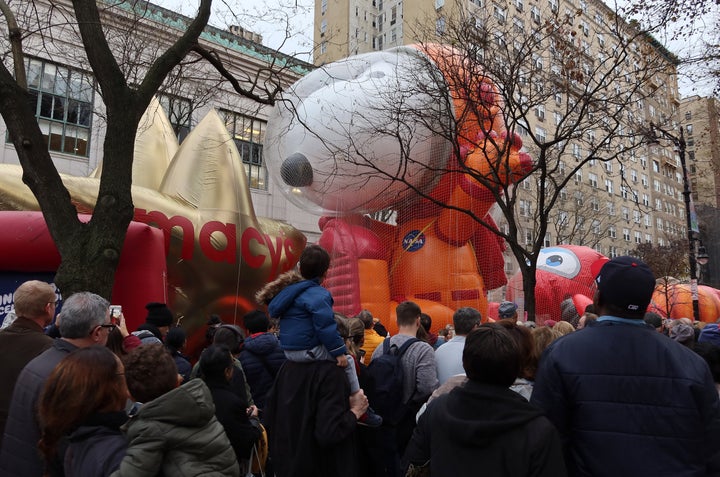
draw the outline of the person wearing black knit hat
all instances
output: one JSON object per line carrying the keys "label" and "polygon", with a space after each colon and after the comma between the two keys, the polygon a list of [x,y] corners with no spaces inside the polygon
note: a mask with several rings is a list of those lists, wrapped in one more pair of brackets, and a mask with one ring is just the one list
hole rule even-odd
{"label": "person wearing black knit hat", "polygon": [[172,312],[165,303],[151,302],[145,305],[148,312],[145,322],[144,329],[148,329],[157,335],[151,327],[155,327],[161,335],[157,338],[164,339],[175,320],[174,316]]}

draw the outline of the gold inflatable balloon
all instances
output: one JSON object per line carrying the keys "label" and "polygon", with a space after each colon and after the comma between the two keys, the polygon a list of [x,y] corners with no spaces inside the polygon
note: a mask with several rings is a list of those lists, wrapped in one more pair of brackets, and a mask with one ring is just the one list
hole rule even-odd
{"label": "gold inflatable balloon", "polygon": [[[295,265],[306,243],[304,235],[287,223],[256,217],[242,160],[232,139],[223,122],[214,110],[207,114],[179,147],[171,126],[157,101],[153,101],[143,117],[135,144],[132,196],[135,206],[134,220],[156,226],[164,231],[166,243],[169,293],[169,304],[176,314],[184,317],[183,325],[191,331],[203,325],[209,313],[217,313],[235,322],[247,311],[255,307],[254,293],[267,282]],[[0,168],[0,210],[40,210],[31,190],[22,182],[21,166],[2,164]],[[91,212],[98,196],[100,167],[90,177],[62,176],[64,182],[80,212]]]}

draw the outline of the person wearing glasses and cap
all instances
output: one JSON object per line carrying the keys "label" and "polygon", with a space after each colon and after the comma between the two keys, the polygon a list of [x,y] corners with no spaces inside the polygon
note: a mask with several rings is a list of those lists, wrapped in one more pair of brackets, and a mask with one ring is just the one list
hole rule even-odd
{"label": "person wearing glasses and cap", "polygon": [[[74,350],[95,345],[105,346],[110,332],[115,326],[111,320],[108,301],[98,295],[88,292],[79,292],[68,297],[64,302],[62,310],[58,316],[59,328],[62,338],[55,340],[52,346],[27,364],[20,374],[14,388],[0,454],[0,476],[40,477],[47,471],[54,475],[53,470],[47,469],[37,449],[40,433],[37,417],[37,406],[41,391],[47,379],[58,363]],[[55,463],[59,466],[57,470],[62,471],[63,460],[61,455]]]}

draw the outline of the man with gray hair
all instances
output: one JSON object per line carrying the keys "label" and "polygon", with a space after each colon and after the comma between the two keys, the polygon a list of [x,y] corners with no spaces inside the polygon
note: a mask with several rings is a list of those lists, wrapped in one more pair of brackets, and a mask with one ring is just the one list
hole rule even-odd
{"label": "man with gray hair", "polygon": [[[105,346],[111,329],[115,326],[111,321],[108,301],[98,295],[88,292],[79,292],[68,297],[64,302],[62,310],[58,317],[59,327],[62,338],[55,340],[52,346],[27,364],[18,377],[12,397],[0,455],[0,476],[41,477],[45,472],[45,464],[37,449],[40,433],[37,418],[37,405],[43,387],[48,377],[60,361],[75,349],[97,345]],[[56,463],[59,467],[50,471],[50,475],[57,475],[56,470],[62,475],[62,455]]]}
{"label": "man with gray hair", "polygon": [[438,379],[440,386],[444,383],[451,377],[457,375],[461,375],[465,373],[462,362],[462,358],[466,337],[470,332],[480,326],[481,322],[481,315],[479,311],[471,307],[465,307],[457,309],[453,316],[453,322],[456,336],[435,351],[435,357],[437,365]]}

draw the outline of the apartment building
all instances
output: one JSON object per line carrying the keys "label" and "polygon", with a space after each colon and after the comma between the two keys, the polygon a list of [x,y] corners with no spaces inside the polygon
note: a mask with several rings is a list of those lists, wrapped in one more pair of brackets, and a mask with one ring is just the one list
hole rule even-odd
{"label": "apartment building", "polygon": [[[106,133],[102,100],[77,33],[62,20],[72,18],[70,2],[31,2],[32,8],[18,13],[24,31],[47,31],[46,35],[30,34],[23,40],[30,93],[37,106],[37,116],[55,164],[60,173],[82,176],[89,175],[102,158],[102,147]],[[158,97],[180,140],[214,107],[225,121],[243,160],[256,214],[290,223],[314,241],[319,235],[317,218],[293,206],[277,190],[264,165],[262,154],[265,127],[271,107],[239,95],[208,62],[199,61],[187,64],[175,71]],[[208,26],[199,40],[203,46],[216,54],[225,67],[244,86],[257,77],[261,85],[266,81],[287,86],[313,69],[312,65],[263,46],[260,36],[239,28],[228,31]],[[110,25],[133,29],[129,37],[112,36],[111,45],[123,67],[135,72],[137,81],[142,80],[143,58],[147,52],[166,47],[182,34],[189,19],[172,11],[149,3],[129,2],[115,4],[102,9],[103,20]],[[18,163],[17,154],[8,139],[3,122],[0,127],[7,142],[0,149],[0,163]],[[55,30],[33,28],[32,20],[38,22],[46,20]],[[271,70],[279,73],[270,77],[260,72]]]}
{"label": "apartment building", "polygon": [[720,208],[720,117],[718,113],[718,103],[715,98],[709,97],[692,96],[682,99],[678,112],[686,145],[686,159],[691,185],[692,196],[696,205]]}
{"label": "apartment building", "polygon": [[[417,0],[315,0],[315,40],[319,50],[315,63],[321,65],[346,56],[420,42],[462,42],[458,36],[447,36],[454,23],[457,30],[498,28],[495,37],[483,43],[478,55],[485,62],[498,55],[507,55],[502,61],[510,66],[524,50],[527,55],[520,70],[527,72],[529,85],[541,73],[545,75],[544,89],[552,85],[552,75],[565,78],[571,85],[546,94],[545,99],[533,106],[532,114],[525,114],[512,125],[532,154],[539,154],[538,143],[553,141],[572,109],[569,105],[579,101],[591,80],[604,89],[595,96],[617,103],[617,116],[607,104],[601,113],[613,120],[613,139],[602,148],[597,147],[610,123],[594,120],[577,124],[585,130],[568,141],[564,140],[552,171],[558,178],[571,173],[573,178],[559,192],[559,200],[549,216],[548,230],[543,239],[543,245],[568,244],[587,245],[610,257],[628,254],[641,242],[664,246],[669,240],[687,238],[681,167],[678,154],[671,142],[650,143],[646,137],[654,125],[670,131],[678,131],[681,124],[686,127],[684,114],[678,115],[680,104],[676,74],[677,59],[653,38],[638,31],[636,25],[626,23],[600,0],[440,0],[422,2]],[[529,245],[536,240],[535,233],[538,185],[535,178],[531,177],[519,184],[516,212],[519,237]],[[506,256],[506,271],[509,275],[518,271],[514,258]],[[574,76],[567,76],[568,63],[573,63]],[[529,55],[525,46],[534,42],[535,51]],[[500,216],[498,225],[506,231],[508,226]],[[619,59],[618,50],[627,56]],[[526,86],[519,78],[518,87]]]}

